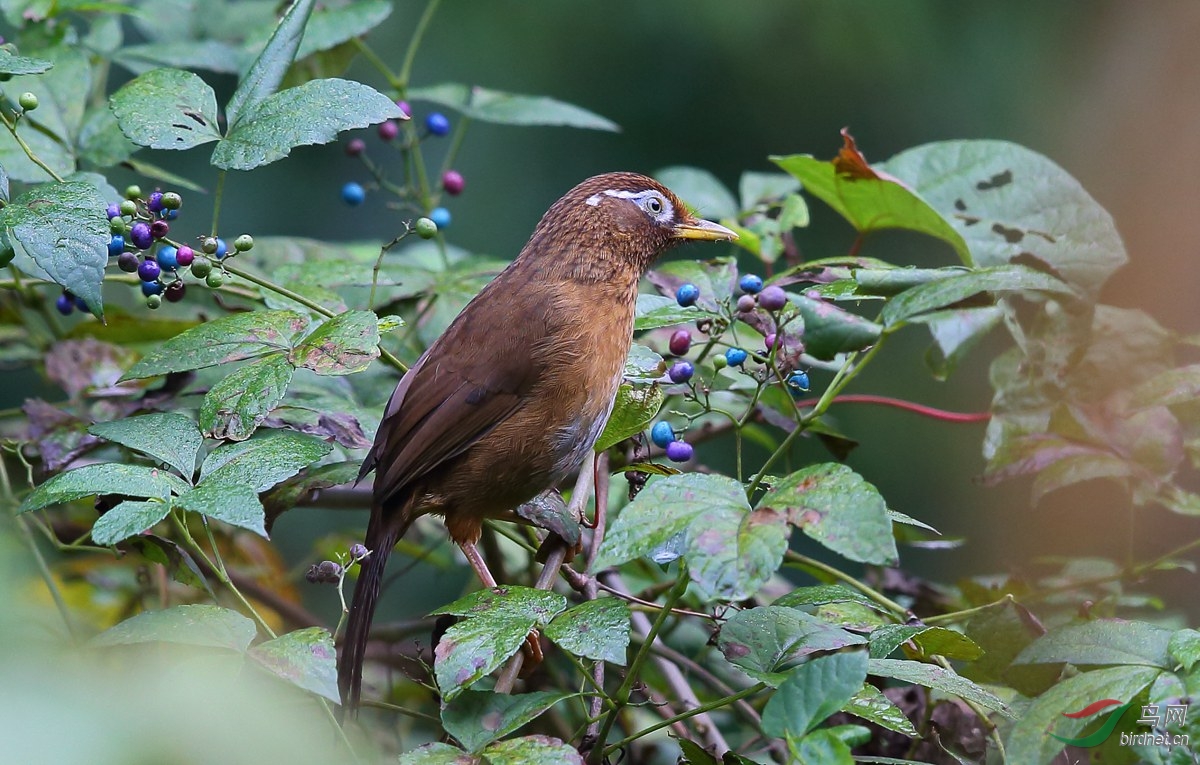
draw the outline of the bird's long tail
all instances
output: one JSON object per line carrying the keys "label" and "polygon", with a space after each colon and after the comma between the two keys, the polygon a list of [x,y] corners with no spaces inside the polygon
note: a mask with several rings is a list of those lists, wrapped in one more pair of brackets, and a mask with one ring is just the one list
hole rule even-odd
{"label": "bird's long tail", "polygon": [[343,706],[343,714],[355,716],[360,701],[363,664],[371,625],[380,594],[386,562],[394,546],[412,523],[407,513],[373,508],[363,544],[372,552],[361,563],[362,568],[355,588],[338,665],[338,684]]}

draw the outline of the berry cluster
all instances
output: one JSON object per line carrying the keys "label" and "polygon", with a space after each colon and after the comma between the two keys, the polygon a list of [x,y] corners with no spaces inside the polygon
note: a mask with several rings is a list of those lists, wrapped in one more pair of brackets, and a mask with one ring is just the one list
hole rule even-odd
{"label": "berry cluster", "polygon": [[[424,215],[415,220],[410,230],[424,239],[429,239],[450,226],[452,217],[448,208],[437,204],[436,197],[429,202],[413,199],[417,196],[411,189],[401,188],[387,182],[381,168],[367,156],[367,144],[360,138],[354,138],[345,144],[344,149],[347,156],[360,159],[375,178],[371,188],[380,188],[392,192],[407,202],[407,206]],[[419,143],[427,137],[445,137],[451,132],[451,121],[441,112],[430,112],[423,120],[424,131],[412,130],[407,140],[396,142],[401,134],[401,124],[394,120],[388,120],[377,127],[377,135],[384,143],[394,145],[403,153],[419,150]],[[449,196],[457,196],[465,190],[465,179],[458,170],[446,169],[440,177],[441,192]],[[341,201],[352,207],[360,206],[366,201],[368,188],[355,180],[344,184],[341,190]],[[395,102],[407,118],[412,117],[413,109],[403,100]]]}
{"label": "berry cluster", "polygon": [[312,584],[329,584],[340,585],[347,569],[352,565],[360,562],[370,555],[370,550],[360,543],[354,543],[349,548],[349,555],[339,553],[335,556],[339,560],[324,560],[319,563],[311,565],[305,575],[305,580]]}

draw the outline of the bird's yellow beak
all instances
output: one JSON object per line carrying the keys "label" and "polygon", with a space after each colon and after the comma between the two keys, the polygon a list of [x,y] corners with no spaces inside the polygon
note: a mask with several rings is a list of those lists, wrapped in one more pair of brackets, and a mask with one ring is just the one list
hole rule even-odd
{"label": "bird's yellow beak", "polygon": [[733,231],[716,223],[701,219],[688,219],[674,226],[674,236],[681,239],[707,241],[730,241],[738,239],[738,235]]}

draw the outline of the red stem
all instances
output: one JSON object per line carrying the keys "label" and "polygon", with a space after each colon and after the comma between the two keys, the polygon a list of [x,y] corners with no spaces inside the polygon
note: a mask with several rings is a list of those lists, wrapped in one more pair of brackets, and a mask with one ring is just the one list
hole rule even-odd
{"label": "red stem", "polygon": [[[909,411],[932,418],[950,422],[962,423],[985,422],[990,420],[991,414],[987,412],[972,412],[968,413],[952,412],[891,397],[868,394],[845,394],[834,397],[833,403],[863,403],[885,405]],[[799,407],[812,407],[818,403],[818,399],[806,399],[796,402]]]}

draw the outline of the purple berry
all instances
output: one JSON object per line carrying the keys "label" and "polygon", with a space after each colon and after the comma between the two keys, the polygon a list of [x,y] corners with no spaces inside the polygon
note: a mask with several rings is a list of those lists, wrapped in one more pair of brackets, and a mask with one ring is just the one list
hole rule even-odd
{"label": "purple berry", "polygon": [[455,170],[446,170],[442,176],[442,186],[444,191],[451,196],[456,196],[462,193],[465,185],[465,181],[461,173]]}
{"label": "purple berry", "polygon": [[170,228],[168,222],[165,220],[160,219],[152,222],[150,226],[150,230],[151,234],[154,239],[162,239],[168,235]]}
{"label": "purple berry", "polygon": [[130,229],[130,240],[135,247],[142,250],[148,249],[154,243],[149,224],[143,221],[136,221]]}
{"label": "purple berry", "polygon": [[158,279],[161,273],[161,269],[158,263],[152,259],[147,259],[140,264],[137,270],[139,278],[146,282],[153,282]]}
{"label": "purple berry", "polygon": [[741,313],[749,313],[753,311],[757,304],[756,299],[751,295],[747,294],[739,297],[736,304],[737,311]]}
{"label": "purple berry", "polygon": [[764,287],[758,296],[758,302],[761,307],[769,311],[777,311],[783,308],[787,303],[787,294],[782,288],[775,285]]}
{"label": "purple berry", "polygon": [[397,107],[402,111],[406,118],[411,118],[412,112],[411,105],[406,101],[402,100],[398,100],[394,103],[396,103]]}
{"label": "purple berry", "polygon": [[349,141],[344,148],[346,155],[353,157],[361,155],[365,150],[365,142],[361,139],[356,138]]}
{"label": "purple berry", "polygon": [[140,264],[139,258],[135,253],[126,251],[121,253],[118,257],[117,264],[119,269],[127,273],[133,273],[137,271]]}
{"label": "purple berry", "polygon": [[450,130],[450,121],[445,115],[439,112],[432,112],[425,119],[425,126],[430,133],[436,136],[444,136],[448,134]]}
{"label": "purple berry", "polygon": [[185,245],[178,248],[176,255],[176,259],[178,266],[187,267],[191,265],[194,259],[195,254],[193,249]]}
{"label": "purple berry", "polygon": [[677,356],[683,356],[689,351],[691,344],[691,335],[689,331],[685,329],[681,329],[674,332],[671,336],[669,342],[669,349],[671,353]]}
{"label": "purple berry", "polygon": [[356,560],[360,560],[367,557],[371,552],[362,543],[353,543],[349,549],[349,553],[352,558]]}
{"label": "purple berry", "polygon": [[163,194],[159,191],[155,191],[148,196],[146,204],[149,211],[153,213],[159,213],[164,209],[163,200]]}
{"label": "purple berry", "polygon": [[674,363],[668,371],[668,375],[672,382],[677,383],[684,383],[691,379],[694,374],[694,365],[690,362],[681,360]]}
{"label": "purple berry", "polygon": [[56,300],[56,309],[64,316],[69,315],[72,313],[75,307],[75,303],[73,297],[68,293],[63,292]]}
{"label": "purple berry", "polygon": [[689,461],[692,459],[694,451],[692,445],[684,441],[673,441],[667,445],[665,450],[667,458],[671,461],[680,463]]}
{"label": "purple berry", "polygon": [[108,203],[106,210],[107,219],[111,220],[121,216],[119,203]]}
{"label": "purple berry", "polygon": [[379,138],[385,142],[389,142],[395,139],[399,133],[399,125],[394,121],[389,120],[380,123],[377,129]]}

